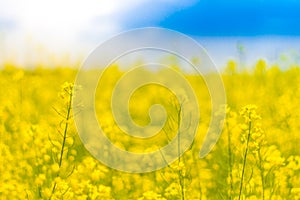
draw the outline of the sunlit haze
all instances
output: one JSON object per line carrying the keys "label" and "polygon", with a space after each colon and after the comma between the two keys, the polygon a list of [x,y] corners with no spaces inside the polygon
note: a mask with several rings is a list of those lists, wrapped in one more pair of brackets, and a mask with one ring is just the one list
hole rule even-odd
{"label": "sunlit haze", "polygon": [[266,58],[272,62],[276,62],[281,55],[299,51],[300,38],[299,40],[300,30],[298,24],[300,16],[296,10],[300,7],[300,3],[291,0],[287,1],[279,0],[252,1],[248,0],[241,2],[234,0],[224,2],[217,0],[210,1],[206,0],[199,1],[195,0],[184,1],[174,0],[159,0],[154,2],[149,0],[115,0],[111,1],[103,0],[71,1],[47,0],[43,1],[35,0],[22,1],[18,0],[0,0],[0,63],[12,62],[24,67],[33,67],[40,63],[46,66],[58,65],[62,63],[74,64],[82,62],[94,48],[102,42],[121,32],[136,28],[155,26],[167,28],[181,32],[195,39],[205,47],[218,66],[223,66],[229,58],[239,59],[240,53],[237,47],[239,45],[243,46],[246,55],[245,62],[250,64],[260,57]]}

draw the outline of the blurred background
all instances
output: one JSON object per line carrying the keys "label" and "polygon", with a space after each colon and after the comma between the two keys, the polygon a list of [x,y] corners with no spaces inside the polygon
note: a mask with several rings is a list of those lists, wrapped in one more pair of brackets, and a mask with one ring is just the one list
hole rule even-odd
{"label": "blurred background", "polygon": [[26,68],[33,68],[37,66],[52,67],[63,65],[78,66],[97,45],[121,32],[136,28],[151,26],[169,28],[184,33],[198,41],[208,52],[219,68],[223,68],[229,59],[234,59],[243,66],[253,66],[259,58],[263,58],[270,64],[276,63],[285,69],[294,63],[299,63],[300,57],[299,53],[300,49],[300,2],[296,0],[189,0],[182,1],[178,0],[88,0],[84,1],[58,0],[29,0],[25,1],[17,0],[0,0],[0,66],[9,63]]}

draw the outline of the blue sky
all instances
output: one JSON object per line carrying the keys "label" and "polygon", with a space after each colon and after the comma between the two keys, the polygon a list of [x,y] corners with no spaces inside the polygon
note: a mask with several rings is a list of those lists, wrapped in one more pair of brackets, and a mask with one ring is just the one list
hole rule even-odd
{"label": "blue sky", "polygon": [[194,35],[217,36],[246,36],[269,35],[300,35],[300,1],[278,0],[267,0],[263,1],[253,0],[243,0],[245,1],[237,0],[222,1],[216,0],[202,0],[193,6],[172,14],[168,17],[159,23],[162,26],[177,30],[185,33]]}
{"label": "blue sky", "polygon": [[[153,26],[159,26],[172,29],[177,30],[186,34],[197,36],[247,36],[270,35],[275,35],[296,36],[300,35],[300,1],[292,0],[201,0],[192,2],[189,5],[181,7],[172,6],[169,10],[165,7],[165,15],[161,15],[164,10],[160,7],[158,8],[152,7],[150,2],[145,7],[141,6],[140,10],[123,24],[132,25],[128,27],[137,27],[146,25]],[[156,18],[158,14],[161,18]],[[156,15],[152,13],[157,13]]]}
{"label": "blue sky", "polygon": [[175,30],[193,37],[205,47],[213,57],[221,60],[219,65],[223,65],[226,59],[237,56],[236,47],[237,42],[244,44],[250,59],[258,58],[252,55],[255,50],[250,48],[259,48],[261,57],[275,57],[282,51],[299,51],[300,42],[300,1],[294,0],[167,0],[111,0],[88,0],[84,1],[60,0],[29,0],[25,1],[19,0],[0,0],[0,63],[7,59],[17,58],[21,63],[28,62],[34,63],[37,59],[48,58],[45,54],[63,55],[63,53],[70,54],[76,57],[80,55],[84,57],[101,42],[123,31],[149,26],[157,26]]}

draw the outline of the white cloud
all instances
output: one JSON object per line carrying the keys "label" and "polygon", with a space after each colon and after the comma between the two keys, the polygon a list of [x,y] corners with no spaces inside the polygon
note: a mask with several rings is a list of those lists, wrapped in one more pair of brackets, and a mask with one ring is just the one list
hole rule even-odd
{"label": "white cloud", "polygon": [[[98,43],[110,37],[127,28],[126,23],[135,22],[135,20],[142,22],[149,18],[159,18],[162,12],[167,11],[163,7],[173,8],[184,4],[179,0],[157,0],[155,1],[147,0],[57,0],[0,0],[0,18],[5,19],[14,23],[14,29],[8,30],[6,26],[0,24],[0,30],[6,29],[0,36],[1,54],[11,57],[15,56],[24,58],[29,57],[20,54],[28,54],[28,50],[33,54],[38,54],[36,46],[44,46],[48,51],[60,54],[63,52],[71,53],[82,52],[88,52],[94,48]],[[190,0],[184,2],[191,2],[196,0]],[[185,6],[189,4],[184,3]]]}
{"label": "white cloud", "polygon": [[[16,28],[13,30],[8,30],[6,25],[0,23],[0,30],[4,29],[0,42],[2,55],[19,54],[29,49],[35,54],[34,50],[36,44],[44,46],[52,52],[59,52],[64,51],[71,52],[75,49],[80,49],[80,42],[78,39],[82,32],[93,31],[97,33],[100,37],[104,38],[118,31],[120,26],[117,21],[118,13],[141,4],[147,0],[87,0],[83,1],[77,0],[25,0],[10,0],[8,1],[0,0],[0,18],[13,21]],[[90,23],[96,18],[104,18],[97,27],[93,27],[93,23]],[[18,57],[25,57],[23,56],[15,55]]]}
{"label": "white cloud", "polygon": [[[24,1],[20,0],[9,0],[11,1],[0,2],[0,9],[1,15],[14,19],[17,23],[20,29],[26,34],[30,34],[34,36],[41,35],[51,35],[51,34],[68,37],[75,35],[84,28],[90,21],[92,19],[96,17],[104,17],[109,20],[114,24],[115,15],[117,15],[120,11],[139,4],[144,1],[132,0],[88,0],[84,1],[62,0],[28,0]],[[102,28],[105,30],[107,23]],[[106,27],[110,29],[111,25]]]}

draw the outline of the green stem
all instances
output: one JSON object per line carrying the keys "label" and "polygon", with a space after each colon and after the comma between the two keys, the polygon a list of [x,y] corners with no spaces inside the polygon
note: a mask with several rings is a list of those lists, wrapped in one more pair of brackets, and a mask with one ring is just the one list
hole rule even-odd
{"label": "green stem", "polygon": [[69,100],[67,113],[65,126],[64,131],[63,137],[63,141],[60,154],[59,167],[61,167],[62,163],[62,162],[64,151],[65,144],[67,136],[67,132],[69,124],[69,122],[68,122],[70,118],[71,111],[72,99],[72,92],[69,96]]}
{"label": "green stem", "polygon": [[229,130],[229,126],[227,121],[226,124],[226,125],[228,132],[227,136],[228,136],[228,163],[229,170],[230,182],[230,189],[229,198],[230,200],[232,199],[233,187],[233,181],[232,166],[232,157],[231,142],[231,134]]}
{"label": "green stem", "polygon": [[242,191],[243,185],[244,176],[246,164],[248,151],[249,144],[251,132],[251,119],[249,115],[250,122],[249,120],[248,134],[247,138],[246,149],[245,151],[243,163],[242,174],[240,185],[239,194],[238,200],[242,199],[241,198]]}
{"label": "green stem", "polygon": [[182,198],[180,199],[185,200],[184,184],[184,179],[181,175],[181,171],[180,170],[180,175],[181,179],[180,177],[181,192],[181,196]]}
{"label": "green stem", "polygon": [[[180,156],[180,132],[179,128],[180,130],[181,116],[181,108],[182,110],[181,104],[177,115],[178,124],[177,122],[178,139],[178,166],[179,166],[181,161]],[[181,168],[178,172],[179,183],[181,192],[181,199],[184,200],[185,200],[184,183],[184,177],[182,175],[182,171]]]}
{"label": "green stem", "polygon": [[[61,168],[62,164],[62,163],[64,152],[65,145],[67,136],[67,132],[69,124],[69,122],[68,122],[70,118],[71,113],[72,99],[72,91],[69,95],[69,98],[67,110],[66,121],[64,130],[62,146],[61,147],[59,163],[58,162],[59,166],[59,170]],[[51,200],[52,197],[55,191],[57,185],[56,181],[53,186],[51,194],[49,198],[49,200]],[[57,178],[59,175],[59,171],[56,176]]]}
{"label": "green stem", "polygon": [[177,116],[178,123],[177,124],[178,138],[178,163],[180,163],[180,132],[179,128],[180,130],[181,116],[181,106],[180,106]]}
{"label": "green stem", "polygon": [[266,199],[265,198],[265,186],[264,182],[265,184],[264,175],[264,171],[262,163],[262,159],[261,155],[260,148],[258,149],[259,163],[260,172],[262,187],[262,200]]}

